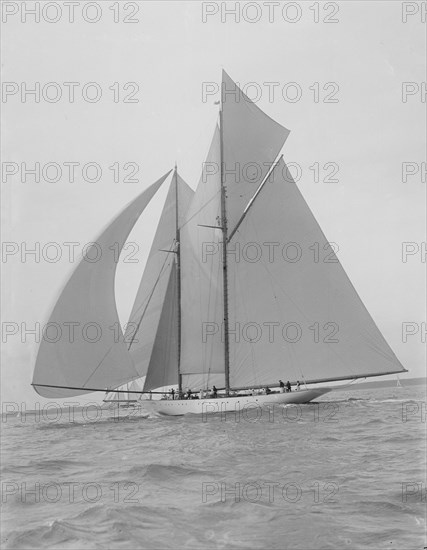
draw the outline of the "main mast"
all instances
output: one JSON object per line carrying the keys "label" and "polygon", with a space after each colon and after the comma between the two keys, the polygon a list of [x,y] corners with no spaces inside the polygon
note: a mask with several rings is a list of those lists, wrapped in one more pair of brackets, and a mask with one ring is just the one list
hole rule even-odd
{"label": "main mast", "polygon": [[228,397],[230,391],[229,370],[229,340],[228,307],[228,280],[227,257],[227,250],[228,232],[226,210],[226,197],[225,178],[223,147],[223,117],[222,104],[221,102],[220,114],[220,163],[221,185],[221,226],[223,238],[222,242],[223,268],[223,290],[224,312],[224,350],[225,372],[225,388],[226,394]]}
{"label": "main mast", "polygon": [[181,262],[180,239],[179,216],[179,203],[178,205],[179,197],[178,185],[177,166],[175,163],[174,179],[175,177],[175,206],[176,228],[176,253],[177,275],[178,320],[178,355],[177,362],[178,384],[178,398],[182,393],[182,378],[180,365],[181,363]]}

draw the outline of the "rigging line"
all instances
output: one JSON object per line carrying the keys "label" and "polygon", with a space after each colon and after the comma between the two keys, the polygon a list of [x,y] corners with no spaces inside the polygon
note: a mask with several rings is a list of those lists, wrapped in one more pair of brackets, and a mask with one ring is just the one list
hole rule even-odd
{"label": "rigging line", "polygon": [[[374,319],[370,313],[348,275],[337,254],[334,252],[335,256],[337,260],[337,264],[341,270],[344,277],[347,283],[353,291],[359,304],[363,310],[371,320],[376,330],[377,330],[382,341],[392,353],[394,357],[394,364],[400,364],[403,369],[403,366],[386,340]],[[331,244],[330,243],[316,219],[309,205],[305,199],[304,196],[290,174],[289,173],[291,183],[293,184],[296,194],[303,202],[315,223],[317,229],[327,244]]]}
{"label": "rigging line", "polygon": [[[211,311],[211,305],[212,307],[214,320],[222,317],[221,313],[223,308],[222,291],[221,287],[218,286],[217,281],[221,281],[221,271],[222,265],[221,258],[219,257],[216,268],[216,276],[214,276],[214,270],[212,266],[210,281],[210,291],[212,286],[214,287],[215,293],[210,292],[210,302],[212,298],[212,303],[213,304],[209,303],[209,311]],[[212,364],[215,351],[213,351],[217,348],[212,345],[210,350],[209,367],[210,371],[212,368]],[[220,339],[222,342],[223,335],[223,331],[224,327],[222,322],[220,327]],[[214,286],[212,283],[214,280]]]}
{"label": "rigging line", "polygon": [[[257,370],[255,366],[255,354],[253,345],[252,340],[249,340],[250,357],[252,370],[252,375],[256,386],[259,380]],[[246,302],[243,298],[242,294],[241,287],[238,280],[236,286],[238,287],[241,300],[242,305],[243,303],[243,308],[246,320],[249,320],[246,306]],[[242,370],[243,364],[242,364],[239,370]]]}
{"label": "rigging line", "polygon": [[[173,273],[172,269],[169,275],[167,288],[161,311],[158,325],[153,345],[153,350],[160,347],[162,349],[162,371],[155,365],[159,365],[157,357],[157,363],[153,363],[153,355],[155,355],[155,351],[151,354],[144,384],[144,390],[151,385],[151,387],[165,387],[167,384],[153,386],[152,383],[153,370],[161,377],[163,382],[167,382],[169,371],[169,366],[172,365],[175,367],[175,363],[171,360],[173,353],[173,345],[178,343],[171,336],[173,332],[174,324],[177,315],[176,300],[177,289],[176,278],[176,272],[174,281],[172,277]],[[158,341],[159,335],[159,328],[165,317],[165,307],[167,303],[166,298],[170,289],[171,279],[173,283],[171,299],[170,301],[173,305],[173,309],[169,311],[166,320],[166,333],[170,336],[166,339],[166,343],[160,341],[160,346]]]}
{"label": "rigging line", "polygon": [[[151,299],[157,283],[157,279],[152,289],[149,294],[147,298],[143,300],[136,310],[133,313],[132,318],[134,319],[137,315],[138,312],[143,308],[142,316],[144,316],[147,308],[150,304]],[[159,274],[159,278],[160,278],[164,275],[165,271],[164,266],[165,268],[165,264],[163,264],[163,265],[160,269]],[[130,318],[127,324],[131,323],[134,324],[132,320]]]}
{"label": "rigging line", "polygon": [[[211,316],[212,308],[214,311],[214,319],[216,319],[215,310],[215,301],[212,296],[213,292],[213,279],[214,267],[212,262],[211,264],[209,274],[209,280],[208,297],[207,310],[208,320]],[[210,354],[209,351],[208,346],[206,346],[204,356],[204,363],[208,368],[208,374],[212,366],[213,346],[210,346]],[[211,304],[213,300],[213,305]],[[208,358],[208,354],[210,355]],[[209,380],[209,373],[208,378]]]}
{"label": "rigging line", "polygon": [[[214,307],[215,319],[221,319],[220,330],[220,339],[219,346],[213,347],[211,349],[211,366],[212,364],[212,359],[216,350],[220,353],[221,361],[224,361],[223,348],[225,335],[224,314],[223,286],[222,271],[222,260],[220,256],[217,266],[216,281],[221,281],[217,288],[215,295]],[[224,386],[225,384],[225,360],[223,364],[224,366],[223,370],[220,374],[224,376]]]}
{"label": "rigging line", "polygon": [[[267,272],[274,281],[279,289],[283,294],[292,304],[300,313],[305,319],[309,324],[311,321],[286,292],[283,288],[278,282],[274,276],[269,270],[266,264],[261,260],[261,263]],[[332,343],[324,342],[327,346],[330,351],[338,357],[343,364],[345,364],[345,361],[332,345]]]}
{"label": "rigging line", "polygon": [[[212,282],[219,280],[219,275],[220,263],[218,260],[217,265],[217,270],[216,277],[214,277],[214,267],[215,266],[211,265],[209,273],[209,286],[208,293],[207,314],[210,319],[213,310],[213,318],[217,320],[217,308],[216,308],[218,300],[217,292],[213,292],[219,287]],[[206,382],[207,388],[209,383],[215,346],[212,340],[212,346],[204,346],[204,366],[208,366],[208,370]],[[205,369],[203,369],[202,377],[206,374]]]}
{"label": "rigging line", "polygon": [[[295,307],[305,319],[307,322],[311,323],[311,321],[286,292],[283,288],[278,282],[274,276],[269,270],[266,264],[262,260],[261,263],[265,269],[269,274],[283,294]],[[345,359],[341,356],[333,345],[333,343],[325,342],[323,343],[326,344],[328,350],[333,354],[340,360],[343,365],[346,363]]]}
{"label": "rigging line", "polygon": [[[299,370],[300,374],[303,375],[301,368],[296,366],[298,363],[296,352],[292,345],[290,347],[285,345],[286,346],[281,346],[281,349],[286,350],[289,355],[291,369],[295,372]],[[276,288],[275,290],[272,280],[272,276],[267,277],[273,294],[276,307],[279,317],[284,317],[284,312],[282,312],[276,293]],[[260,241],[259,236],[258,229],[253,218],[250,221],[252,225],[255,234],[259,242]],[[261,255],[261,265],[266,269],[267,273],[269,273]]]}
{"label": "rigging line", "polygon": [[282,293],[292,304],[306,320],[308,322],[310,322],[310,320],[294,301],[292,298],[285,290],[280,284],[275,277],[268,268],[264,261],[261,258],[261,263],[271,278],[276,283],[277,287]]}
{"label": "rigging line", "polygon": [[[156,289],[154,285],[153,289],[147,297],[142,300],[141,305],[139,305],[137,309],[133,312],[133,317],[135,317],[140,309],[144,306],[145,308],[148,306],[149,302],[151,299],[153,290]],[[160,269],[159,274],[161,275],[164,268],[169,258],[168,253],[165,258],[164,262],[161,268]],[[169,250],[171,251],[162,250],[162,252],[171,253],[175,254],[175,251]],[[176,245],[176,241],[174,238],[171,245],[172,247]],[[145,267],[146,268],[148,264],[148,260],[151,258],[148,258],[147,263]],[[146,299],[149,301],[144,305]],[[130,318],[128,322],[132,322]],[[145,268],[144,270],[143,276],[145,272]],[[155,284],[156,286],[157,282],[156,280]],[[144,312],[143,315],[145,313],[145,309],[144,308]]]}
{"label": "rigging line", "polygon": [[[220,195],[220,190],[219,190],[204,204],[189,218],[180,226],[180,230],[181,229],[184,227],[208,205],[216,198],[219,193]],[[217,228],[220,229],[220,227]]]}
{"label": "rigging line", "polygon": [[[288,354],[291,370],[295,373],[299,372],[302,377],[303,375],[301,368],[297,366],[298,362],[296,352],[292,345],[288,346],[285,345],[280,347]],[[281,310],[279,301],[276,294],[276,290],[272,282],[273,278],[264,261],[261,255],[261,264],[267,272],[267,278],[269,282],[274,299],[277,312],[280,318],[284,314]],[[254,219],[249,219],[253,230],[257,238],[257,242],[260,242],[258,230]]]}
{"label": "rigging line", "polygon": [[[202,270],[202,266],[198,260],[198,256],[194,254],[194,250],[192,250],[193,254],[192,255],[193,263],[196,263],[196,268],[198,272],[198,279],[199,283],[198,288],[199,288],[198,297],[198,308],[199,318],[203,323],[202,317],[203,313],[202,294],[201,282],[204,278]],[[201,250],[200,246],[201,244],[200,240],[201,236],[199,231],[196,228],[197,244],[198,250]],[[203,360],[203,356],[199,359]],[[187,382],[190,384],[190,381]],[[208,305],[209,308],[209,302]],[[209,294],[208,297],[209,299]]]}
{"label": "rigging line", "polygon": [[[297,304],[277,280],[271,271],[270,271],[262,257],[261,258],[261,263],[264,268],[270,276],[272,280],[274,280],[278,288],[282,293],[292,304],[300,313],[304,317],[307,322],[311,323],[311,321],[303,311],[299,307]],[[343,365],[345,364],[345,360],[343,358],[332,344],[328,342],[324,342],[327,346],[328,350],[338,358]],[[254,220],[251,220],[252,224],[254,223]],[[343,271],[344,271],[341,265],[340,266]],[[363,307],[366,308],[362,302]],[[359,295],[358,297],[361,302]],[[325,238],[322,232],[323,237]]]}
{"label": "rigging line", "polygon": [[[221,262],[218,260],[216,268],[216,277],[214,271],[215,267],[212,261],[208,272],[208,269],[202,271],[202,267],[198,261],[198,266],[199,274],[202,274],[207,280],[209,285],[208,292],[208,297],[206,311],[209,319],[213,311],[213,318],[218,319],[217,313],[218,297],[218,292],[213,292],[220,287],[214,282],[219,280]],[[204,366],[208,366],[209,370],[211,369],[215,346],[212,342],[212,346],[203,346],[203,356]],[[202,319],[203,312],[202,295],[203,294],[199,293],[199,309],[200,319]],[[200,250],[200,241],[201,237],[200,232],[198,232],[199,248]],[[202,375],[206,375],[205,369],[203,369]],[[218,255],[213,257],[218,258]]]}
{"label": "rigging line", "polygon": [[139,330],[141,324],[148,307],[149,304],[159,281],[163,273],[164,268],[169,257],[169,254],[167,254],[162,266],[159,274],[156,280],[151,293],[149,297],[146,305],[137,325],[136,329],[134,331],[130,342],[128,348],[129,351],[131,347]]}
{"label": "rigging line", "polygon": [[113,346],[110,346],[106,352],[103,356],[93,372],[90,374],[88,378],[84,381],[83,386],[84,387],[93,376],[101,365],[110,352]]}
{"label": "rigging line", "polygon": [[31,386],[36,387],[41,387],[62,389],[73,390],[82,390],[89,393],[92,392],[96,392],[109,393],[109,392],[120,393],[146,394],[152,393],[155,394],[162,394],[165,392],[147,391],[141,391],[129,390],[129,392],[125,390],[112,389],[106,388],[89,388],[83,387],[63,386],[43,384],[36,383],[32,383]]}
{"label": "rigging line", "polygon": [[209,367],[208,371],[208,375],[206,381],[206,390],[210,389],[209,388],[210,375],[211,371],[211,367]]}
{"label": "rigging line", "polygon": [[242,223],[253,204],[265,185],[268,181],[270,176],[274,171],[279,164],[283,157],[281,154],[277,159],[271,166],[262,182],[255,192],[253,196],[248,203],[244,211],[233,230],[231,231],[229,236],[226,242],[230,242],[235,233]]}

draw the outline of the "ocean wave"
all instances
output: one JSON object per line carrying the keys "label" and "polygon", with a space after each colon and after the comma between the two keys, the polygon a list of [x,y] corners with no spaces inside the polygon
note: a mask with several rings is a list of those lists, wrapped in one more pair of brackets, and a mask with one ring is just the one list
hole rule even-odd
{"label": "ocean wave", "polygon": [[[267,416],[259,422],[236,421],[231,415],[225,422],[218,418],[203,422],[199,416],[169,417],[145,417],[129,413],[123,421],[107,415],[97,422],[61,424],[11,421],[7,423],[7,437],[3,437],[3,477],[17,483],[27,482],[30,489],[37,482],[75,483],[77,499],[72,502],[64,497],[56,503],[27,501],[22,504],[14,494],[3,505],[3,547],[12,549],[31,548],[67,549],[142,548],[241,549],[284,548],[351,549],[417,548],[423,534],[422,522],[416,523],[414,515],[421,516],[423,468],[425,438],[422,417],[414,415],[406,423],[401,420],[401,407],[395,391],[381,390],[358,397],[345,394],[342,400],[303,405],[300,422],[287,421],[279,412],[272,420]],[[234,495],[236,485],[276,483],[278,488],[271,502],[265,490],[258,501],[242,498],[236,502]],[[94,503],[81,497],[84,483],[98,483],[103,490],[102,499]],[[424,391],[411,391],[408,402],[419,404],[425,400]],[[416,484],[409,488],[413,495],[402,503],[402,484],[406,481]],[[125,489],[126,484],[138,487],[137,502],[127,502],[133,491]],[[339,404],[334,418],[323,406],[329,403]],[[288,484],[291,489],[284,497],[280,488]]]}

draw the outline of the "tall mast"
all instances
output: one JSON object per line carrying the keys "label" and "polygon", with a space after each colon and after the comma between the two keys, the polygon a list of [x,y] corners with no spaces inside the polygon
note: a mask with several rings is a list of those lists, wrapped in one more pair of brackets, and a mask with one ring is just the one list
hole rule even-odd
{"label": "tall mast", "polygon": [[177,169],[177,165],[175,163],[174,179],[175,177],[175,206],[176,228],[176,248],[177,280],[178,308],[178,360],[177,364],[178,382],[178,388],[179,396],[182,392],[182,378],[180,365],[181,361],[181,264],[180,241],[179,214],[179,206],[178,202],[179,198]]}
{"label": "tall mast", "polygon": [[226,199],[225,178],[225,174],[223,158],[223,117],[222,104],[221,102],[220,114],[220,160],[221,182],[221,225],[223,237],[222,242],[223,266],[223,273],[224,327],[224,349],[225,371],[225,387],[227,397],[230,391],[229,370],[229,330],[228,307],[228,280],[227,257],[227,248],[228,232],[226,210]]}

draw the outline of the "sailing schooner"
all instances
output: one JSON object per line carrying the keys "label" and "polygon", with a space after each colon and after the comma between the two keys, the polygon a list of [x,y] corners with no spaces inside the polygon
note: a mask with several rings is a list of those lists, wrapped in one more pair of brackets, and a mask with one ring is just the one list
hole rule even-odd
{"label": "sailing schooner", "polygon": [[[366,309],[291,176],[280,152],[289,134],[288,130],[270,118],[242,92],[223,70],[219,119],[196,191],[191,189],[174,168],[169,190],[126,330],[112,333],[111,326],[120,326],[115,302],[114,285],[117,264],[109,254],[104,254],[98,263],[80,262],[58,299],[48,323],[76,323],[80,326],[96,325],[99,338],[92,342],[77,333],[73,341],[41,342],[34,371],[33,388],[44,397],[68,397],[95,391],[112,391],[145,376],[143,391],[127,393],[163,393],[160,388],[177,387],[177,399],[141,399],[146,409],[171,415],[227,411],[241,407],[271,403],[284,404],[310,402],[333,388],[322,386],[307,388],[309,384],[386,375],[405,371]],[[117,242],[121,251],[132,228],[158,189],[169,175],[169,171],[127,206],[98,237],[96,244],[104,251]],[[269,388],[278,386],[280,378],[304,381],[304,389],[292,392],[270,392]],[[195,399],[182,399],[184,388],[200,396]],[[313,257],[313,248],[329,252],[324,258]],[[205,392],[215,385],[221,392],[214,398]]]}

